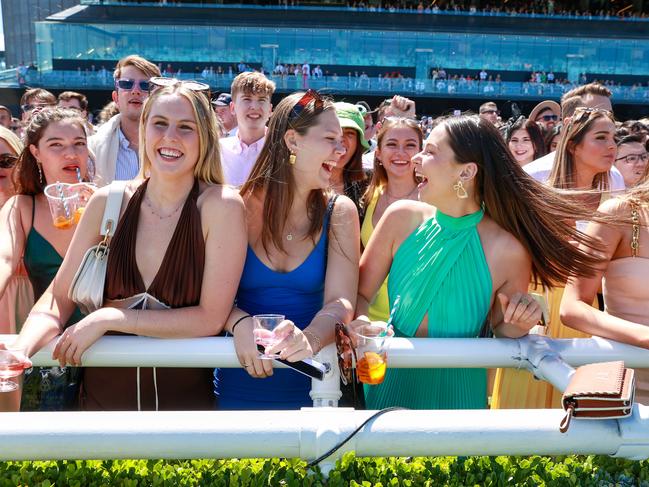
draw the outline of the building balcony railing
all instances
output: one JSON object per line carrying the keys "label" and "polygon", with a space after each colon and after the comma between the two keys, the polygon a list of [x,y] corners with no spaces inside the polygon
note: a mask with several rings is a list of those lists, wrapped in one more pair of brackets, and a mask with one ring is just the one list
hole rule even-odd
{"label": "building balcony railing", "polygon": [[[276,83],[278,92],[291,92],[312,88],[333,94],[343,93],[350,94],[390,95],[396,93],[412,96],[425,97],[450,97],[459,96],[471,98],[516,99],[535,99],[541,97],[549,99],[559,99],[562,94],[574,88],[575,84],[479,81],[400,78],[386,78],[355,76],[327,76],[303,79],[302,77],[269,75]],[[82,90],[112,89],[114,83],[111,71],[53,71],[41,73],[36,71],[29,72],[26,77],[24,86],[39,86],[50,89],[67,89]],[[616,104],[622,102],[649,104],[649,86],[617,86],[610,86]],[[172,76],[184,79],[197,79],[209,84],[214,91],[229,91],[234,74],[209,74],[205,76],[197,76],[193,74],[177,73]],[[20,88],[14,69],[0,72],[0,87],[9,88]]]}

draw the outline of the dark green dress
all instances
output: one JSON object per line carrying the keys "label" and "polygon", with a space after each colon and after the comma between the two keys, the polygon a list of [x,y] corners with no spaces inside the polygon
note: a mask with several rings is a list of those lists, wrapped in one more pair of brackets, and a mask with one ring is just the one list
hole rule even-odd
{"label": "dark green dress", "polygon": [[[25,373],[21,403],[21,411],[48,411],[76,409],[78,405],[78,395],[82,369],[73,367],[34,367]],[[35,300],[39,299],[56,275],[63,259],[54,248],[33,226],[35,202],[33,200],[32,211],[32,226],[27,237],[24,254],[24,263],[28,276],[33,288]],[[71,326],[81,320],[84,316],[76,308],[65,327]]]}

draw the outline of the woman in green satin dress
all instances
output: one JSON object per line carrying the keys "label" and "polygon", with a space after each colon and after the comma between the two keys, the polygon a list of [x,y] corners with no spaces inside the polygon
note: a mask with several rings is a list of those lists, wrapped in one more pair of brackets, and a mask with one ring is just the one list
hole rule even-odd
{"label": "woman in green satin dress", "polygon": [[[591,272],[598,260],[570,244],[570,240],[584,241],[584,237],[564,221],[583,211],[526,175],[512,157],[499,133],[490,123],[473,116],[449,117],[432,131],[421,152],[413,158],[416,174],[421,180],[419,187],[420,201],[400,201],[390,207],[380,221],[361,259],[357,319],[350,324],[351,328],[367,324],[368,305],[387,275],[390,306],[401,296],[393,321],[397,337],[477,338],[487,319],[497,337],[519,337],[525,335],[541,318],[541,310],[537,302],[526,294],[531,277],[547,284],[567,276],[571,271]],[[367,409],[397,406],[420,409],[471,409],[487,407],[486,369],[388,369],[384,382],[376,386],[366,386]]]}

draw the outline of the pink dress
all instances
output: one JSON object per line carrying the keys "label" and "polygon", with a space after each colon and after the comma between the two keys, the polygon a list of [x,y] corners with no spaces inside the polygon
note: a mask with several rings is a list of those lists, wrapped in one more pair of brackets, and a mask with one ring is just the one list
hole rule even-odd
{"label": "pink dress", "polygon": [[26,318],[34,303],[34,297],[32,287],[27,275],[24,265],[21,258],[18,270],[10,279],[4,294],[0,300],[0,333],[7,333],[11,334],[19,332]]}
{"label": "pink dress", "polygon": [[[647,275],[649,275],[649,258],[637,256],[620,258],[611,261],[604,276],[602,284],[606,313],[633,322],[649,326],[649,287],[647,283]],[[649,369],[636,369],[636,401],[645,405],[649,404]]]}

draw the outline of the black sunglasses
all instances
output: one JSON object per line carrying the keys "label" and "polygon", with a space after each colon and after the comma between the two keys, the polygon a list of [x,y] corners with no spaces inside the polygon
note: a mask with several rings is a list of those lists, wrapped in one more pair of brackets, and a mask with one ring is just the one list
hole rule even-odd
{"label": "black sunglasses", "polygon": [[149,80],[149,94],[159,88],[174,86],[179,84],[189,89],[189,90],[202,93],[206,95],[209,101],[211,101],[211,89],[208,84],[196,81],[188,80],[181,80],[174,78],[158,77],[154,77]]}
{"label": "black sunglasses", "polygon": [[48,103],[38,103],[34,104],[25,104],[21,105],[21,110],[26,113],[26,112],[30,112],[37,108],[42,108],[55,106],[55,105]]}
{"label": "black sunglasses", "polygon": [[553,114],[554,115],[544,115],[537,118],[537,121],[541,120],[541,119],[546,122],[552,121],[556,121],[558,120],[558,116]]}
{"label": "black sunglasses", "polygon": [[[117,79],[115,83],[116,88],[124,90],[131,90],[134,88],[136,81],[131,79]],[[141,80],[137,82],[140,90],[144,92],[148,92],[150,88],[150,80]]]}
{"label": "black sunglasses", "polygon": [[298,102],[293,106],[289,120],[298,117],[310,102],[314,101],[314,107],[316,112],[322,111],[324,104],[324,100],[316,90],[310,89],[298,100]]}
{"label": "black sunglasses", "polygon": [[18,158],[17,156],[12,154],[6,153],[0,155],[0,169],[10,169],[14,167]]}

